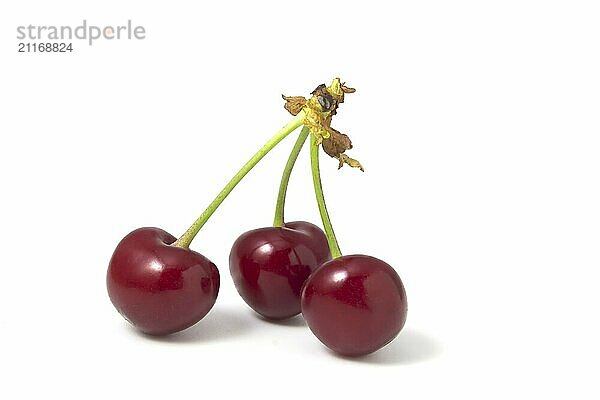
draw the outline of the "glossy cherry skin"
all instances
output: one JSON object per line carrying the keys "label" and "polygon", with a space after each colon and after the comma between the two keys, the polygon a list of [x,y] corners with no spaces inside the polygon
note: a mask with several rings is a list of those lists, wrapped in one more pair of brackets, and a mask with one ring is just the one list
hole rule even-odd
{"label": "glossy cherry skin", "polygon": [[155,335],[165,335],[182,330],[195,324],[207,314],[216,301],[220,282],[219,272],[214,264],[202,255],[191,250],[171,245],[177,239],[170,234],[158,228],[140,228],[127,235],[117,246],[110,261],[107,276],[107,285],[109,297],[116,308],[127,320],[144,333]]}
{"label": "glossy cherry skin", "polygon": [[302,286],[310,274],[324,262],[331,259],[326,237],[321,229],[308,222],[299,221],[287,223],[281,228],[269,227],[252,230],[241,235],[233,245],[230,255],[230,271],[237,290],[246,303],[259,314],[269,319],[284,319],[300,314],[300,294]]}
{"label": "glossy cherry skin", "polygon": [[347,356],[359,356],[371,353],[386,345],[398,335],[405,323],[407,311],[407,301],[404,286],[396,271],[388,264],[376,258],[363,255],[350,255],[337,258],[324,264],[309,277],[302,291],[301,301],[302,313],[311,331],[328,347],[339,354]]}

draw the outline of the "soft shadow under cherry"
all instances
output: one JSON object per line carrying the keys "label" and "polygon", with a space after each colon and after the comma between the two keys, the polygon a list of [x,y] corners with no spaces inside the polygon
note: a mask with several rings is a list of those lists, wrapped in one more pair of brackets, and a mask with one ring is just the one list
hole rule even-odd
{"label": "soft shadow under cherry", "polygon": [[261,321],[265,323],[282,326],[297,327],[306,327],[306,323],[301,314],[299,314],[293,317],[279,320],[275,320],[269,319],[263,317],[258,314],[255,314],[257,318]]}
{"label": "soft shadow under cherry", "polygon": [[193,326],[180,332],[175,333],[167,336],[154,336],[141,333],[136,329],[131,328],[137,333],[145,338],[156,341],[171,343],[198,343],[222,341],[244,335],[252,328],[252,320],[242,312],[226,309],[219,309],[218,307],[210,312],[206,317]]}
{"label": "soft shadow under cherry", "polygon": [[428,361],[440,355],[443,351],[443,347],[439,342],[429,335],[421,331],[406,329],[401,332],[399,336],[389,344],[376,352],[362,357],[347,357],[341,356],[331,351],[329,352],[338,358],[354,362],[367,363],[365,364],[394,365],[411,364]]}

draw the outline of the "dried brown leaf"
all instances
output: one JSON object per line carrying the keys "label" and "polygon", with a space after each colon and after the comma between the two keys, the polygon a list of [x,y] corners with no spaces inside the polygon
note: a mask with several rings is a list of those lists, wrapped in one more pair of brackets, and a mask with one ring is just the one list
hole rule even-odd
{"label": "dried brown leaf", "polygon": [[302,96],[288,96],[282,95],[282,97],[286,102],[284,108],[294,116],[298,114],[306,104],[307,100]]}
{"label": "dried brown leaf", "polygon": [[322,146],[324,151],[330,156],[336,158],[346,151],[352,148],[352,143],[349,137],[332,128],[329,128],[330,135],[329,138],[323,140]]}

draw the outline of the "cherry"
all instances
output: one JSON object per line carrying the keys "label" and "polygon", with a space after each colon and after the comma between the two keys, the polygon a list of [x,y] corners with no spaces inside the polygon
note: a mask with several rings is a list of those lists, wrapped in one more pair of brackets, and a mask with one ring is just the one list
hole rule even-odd
{"label": "cherry", "polygon": [[117,246],[110,261],[107,276],[107,286],[110,299],[119,312],[130,322],[144,333],[155,335],[163,335],[177,332],[193,325],[205,316],[214,305],[219,289],[220,279],[218,270],[212,262],[197,252],[173,245],[177,238],[158,228],[140,228],[127,235]]}
{"label": "cherry", "polygon": [[233,245],[230,255],[230,271],[237,290],[246,303],[259,314],[269,319],[284,319],[300,314],[300,294],[302,286],[311,273],[324,262],[330,259],[330,254],[325,233],[318,227],[308,222],[298,221],[285,223],[283,227],[266,227],[249,231],[241,235]]}
{"label": "cherry", "polygon": [[386,263],[376,258],[364,255],[350,255],[337,258],[326,263],[316,270],[307,280],[301,294],[301,303],[302,313],[309,327],[321,342],[334,351],[344,356],[359,356],[371,353],[386,345],[398,335],[405,323],[407,311],[407,300],[402,281],[394,269]]}
{"label": "cherry", "polygon": [[[315,194],[326,236],[333,259],[315,270],[306,281],[301,294],[301,307],[302,313],[311,331],[327,346],[334,351],[346,356],[359,356],[371,353],[384,346],[396,337],[404,325],[407,311],[406,295],[402,282],[393,268],[379,259],[363,255],[342,256],[327,210],[320,176],[319,153],[320,145],[331,156],[338,158],[340,168],[344,164],[364,170],[359,162],[345,155],[344,151],[352,147],[348,137],[332,129],[325,130],[329,137],[321,136],[323,131],[318,129],[312,135],[310,150],[311,166]],[[326,90],[332,95],[337,93],[338,102],[343,101],[343,93],[352,91],[342,85],[342,93],[336,92],[334,84],[331,90]],[[325,140],[331,141],[327,146]]]}

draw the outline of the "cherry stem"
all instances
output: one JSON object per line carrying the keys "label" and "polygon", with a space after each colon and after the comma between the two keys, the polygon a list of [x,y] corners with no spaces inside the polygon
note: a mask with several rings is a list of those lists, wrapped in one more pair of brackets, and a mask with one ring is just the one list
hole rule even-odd
{"label": "cherry stem", "polygon": [[273,225],[275,227],[282,227],[284,224],[284,213],[287,190],[291,174],[300,152],[310,132],[307,127],[303,127],[291,152],[288,159],[283,172],[280,184],[277,200]]}
{"label": "cherry stem", "polygon": [[303,124],[305,114],[302,110],[283,127],[250,158],[225,186],[217,196],[183,235],[172,244],[187,249],[199,231],[234,188],[257,163],[282,140],[297,128]]}
{"label": "cherry stem", "polygon": [[330,251],[333,259],[337,258],[342,256],[328,213],[325,202],[320,175],[319,160],[319,144],[313,136],[311,139],[311,150],[310,148],[311,166],[314,189],[320,214],[325,231]]}

